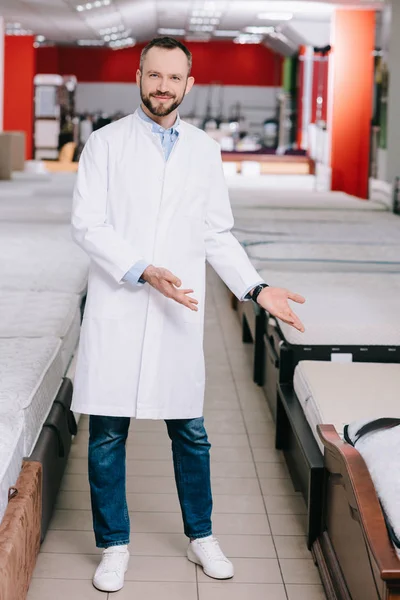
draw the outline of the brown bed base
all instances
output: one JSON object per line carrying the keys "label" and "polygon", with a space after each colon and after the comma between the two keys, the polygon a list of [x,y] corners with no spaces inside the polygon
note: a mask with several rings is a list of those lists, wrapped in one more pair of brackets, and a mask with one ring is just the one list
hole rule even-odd
{"label": "brown bed base", "polygon": [[312,551],[319,568],[328,600],[395,600],[400,598],[400,561],[390,540],[381,508],[374,486],[363,458],[356,449],[342,441],[332,425],[320,425],[317,431],[325,447],[324,466],[323,506],[321,524],[321,532],[313,545]]}
{"label": "brown bed base", "polygon": [[40,547],[42,492],[42,467],[40,463],[23,461],[20,474],[14,488],[10,489],[8,505],[0,526],[0,600],[24,600],[26,597]]}

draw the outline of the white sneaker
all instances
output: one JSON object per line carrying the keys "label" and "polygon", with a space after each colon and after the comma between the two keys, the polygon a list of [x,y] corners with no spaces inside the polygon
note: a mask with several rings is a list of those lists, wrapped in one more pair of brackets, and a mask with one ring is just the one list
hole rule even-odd
{"label": "white sneaker", "polygon": [[190,561],[203,567],[204,573],[210,577],[217,579],[228,579],[234,577],[234,569],[233,564],[226,558],[221,549],[218,540],[212,536],[196,539],[190,543],[187,552],[187,556]]}
{"label": "white sneaker", "polygon": [[123,588],[124,582],[124,577],[128,567],[129,557],[128,545],[122,545],[120,546],[113,546],[108,548],[103,551],[101,562],[97,568],[93,578],[93,583],[94,587],[101,591],[108,592],[115,592]]}

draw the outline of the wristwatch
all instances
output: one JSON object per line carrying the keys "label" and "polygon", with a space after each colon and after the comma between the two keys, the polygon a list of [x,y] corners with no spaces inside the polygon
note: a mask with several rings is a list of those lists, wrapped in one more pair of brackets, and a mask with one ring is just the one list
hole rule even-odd
{"label": "wristwatch", "polygon": [[264,288],[269,287],[268,284],[264,283],[257,285],[254,289],[252,294],[250,296],[250,292],[246,297],[247,297],[252,300],[253,300],[254,303],[258,304],[257,300],[259,295]]}

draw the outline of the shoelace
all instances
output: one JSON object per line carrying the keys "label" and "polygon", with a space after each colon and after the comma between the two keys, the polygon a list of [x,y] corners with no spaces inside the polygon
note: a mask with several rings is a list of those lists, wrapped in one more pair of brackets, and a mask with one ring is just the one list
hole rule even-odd
{"label": "shoelace", "polygon": [[228,562],[228,560],[223,553],[220,547],[218,540],[214,537],[213,539],[205,541],[198,539],[198,541],[206,555],[208,559],[213,560],[218,560]]}
{"label": "shoelace", "polygon": [[121,571],[124,557],[125,557],[125,553],[121,552],[104,552],[102,559],[102,572],[113,572],[118,573]]}

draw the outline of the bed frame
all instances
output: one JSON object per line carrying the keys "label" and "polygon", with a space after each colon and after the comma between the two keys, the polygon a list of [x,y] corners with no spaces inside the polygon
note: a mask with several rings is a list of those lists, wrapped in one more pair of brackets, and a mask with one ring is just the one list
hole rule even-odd
{"label": "bed frame", "polygon": [[307,506],[307,545],[312,552],[319,569],[328,600],[400,600],[400,562],[389,539],[383,515],[370,475],[362,458],[356,449],[342,441],[332,425],[320,425],[317,431],[326,449],[323,456],[291,384],[279,384],[278,389],[276,431],[276,447],[282,450],[296,490],[301,491]]}
{"label": "bed frame", "polygon": [[321,531],[312,549],[329,600],[395,600],[400,598],[400,561],[391,543],[374,486],[363,458],[355,448],[343,442],[332,425],[320,425],[317,430],[325,448],[324,467],[323,508],[321,516]]}

